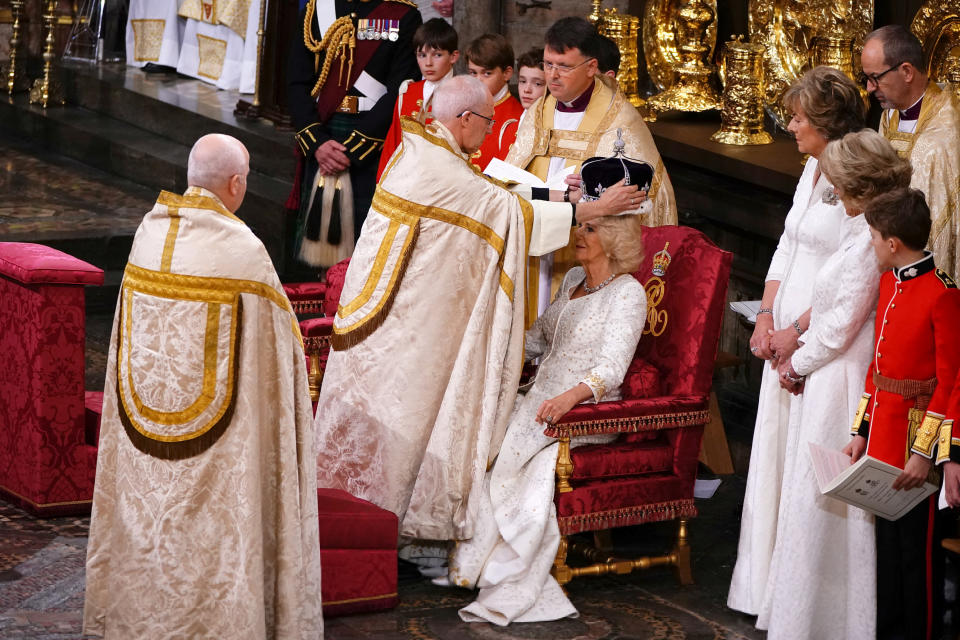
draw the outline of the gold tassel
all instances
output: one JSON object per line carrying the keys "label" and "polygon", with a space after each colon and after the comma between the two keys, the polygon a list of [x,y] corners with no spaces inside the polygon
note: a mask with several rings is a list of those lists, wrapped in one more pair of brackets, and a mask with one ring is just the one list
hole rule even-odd
{"label": "gold tassel", "polygon": [[392,290],[387,295],[386,300],[378,312],[360,326],[347,333],[337,333],[336,328],[330,338],[331,348],[336,351],[343,351],[358,344],[364,340],[382,325],[388,315],[397,291],[401,285],[409,260],[415,249],[419,234],[419,220],[410,232],[413,236],[407,251],[401,258],[396,268],[399,270],[397,279]]}
{"label": "gold tassel", "polygon": [[319,43],[312,37],[312,25],[315,12],[316,0],[310,0],[306,6],[303,34],[305,47],[315,54],[315,74],[319,65],[319,57],[321,52],[326,52],[322,67],[319,72],[318,80],[311,92],[311,96],[316,97],[326,82],[334,58],[340,57],[340,75],[339,84],[343,84],[343,64],[349,48],[349,56],[347,76],[347,82],[352,74],[353,58],[353,52],[356,44],[355,35],[355,29],[351,16],[343,16],[334,21],[327,30]]}

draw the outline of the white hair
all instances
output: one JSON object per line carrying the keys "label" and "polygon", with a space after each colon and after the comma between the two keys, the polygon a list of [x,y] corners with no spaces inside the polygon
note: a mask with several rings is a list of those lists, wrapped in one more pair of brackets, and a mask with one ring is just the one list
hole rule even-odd
{"label": "white hair", "polygon": [[432,113],[434,118],[441,122],[449,122],[469,110],[478,110],[484,107],[491,98],[488,88],[478,79],[467,75],[461,75],[443,80],[434,91],[432,98]]}
{"label": "white hair", "polygon": [[235,138],[222,134],[208,134],[197,140],[189,154],[187,172],[187,181],[189,186],[195,186],[215,190],[226,184],[233,175],[245,175],[248,163],[248,155],[242,143]]}

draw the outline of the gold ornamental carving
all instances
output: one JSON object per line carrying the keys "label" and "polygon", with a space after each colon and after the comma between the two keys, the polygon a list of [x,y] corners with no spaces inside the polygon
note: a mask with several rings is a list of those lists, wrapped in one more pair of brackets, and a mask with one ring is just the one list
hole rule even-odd
{"label": "gold ornamental carving", "polygon": [[710,64],[714,46],[710,39],[710,31],[715,34],[717,18],[716,0],[688,0],[681,4],[676,14],[676,38],[679,62],[674,68],[675,80],[671,86],[647,101],[648,109],[653,112],[679,111],[694,112],[721,108],[720,96],[714,84],[715,67]]}
{"label": "gold ornamental carving", "polygon": [[[599,19],[595,22],[598,32],[611,40],[617,45],[621,58],[620,66],[616,76],[619,87],[634,107],[642,107],[645,102],[639,94],[638,87],[639,82],[638,51],[639,18],[634,16],[620,14],[616,8],[600,10],[600,0],[594,0],[594,10],[600,11]],[[595,14],[591,13],[588,19],[592,19]]]}
{"label": "gold ornamental carving", "polygon": [[[648,0],[645,10],[642,29],[643,50],[647,65],[647,70],[652,82],[659,91],[664,91],[673,85],[676,75],[675,70],[681,63],[680,47],[681,43],[678,39],[678,28],[677,15],[683,3],[676,0]],[[715,19],[707,25],[704,41],[712,53],[716,45],[716,32],[717,24]],[[716,0],[708,2],[716,15]]]}
{"label": "gold ornamental carving", "polygon": [[725,82],[722,101],[721,122],[721,129],[711,136],[712,141],[725,144],[738,145],[751,145],[768,144],[773,141],[772,136],[764,130],[764,103],[763,62],[764,48],[757,44],[743,43],[740,35],[725,44],[722,69]]}
{"label": "gold ornamental carving", "polygon": [[820,61],[834,57],[839,61],[846,56],[846,40],[850,41],[849,69],[840,69],[854,78],[860,70],[859,53],[862,49],[863,39],[873,26],[873,0],[749,0],[749,41],[764,46],[765,107],[779,127],[785,129],[789,116],[782,104],[781,98],[788,87],[805,71],[815,65],[815,54]]}
{"label": "gold ornamental carving", "polygon": [[927,0],[918,11],[911,24],[910,30],[922,43],[927,72],[931,79],[937,82],[956,82],[955,78],[960,75],[960,21],[960,0]]}

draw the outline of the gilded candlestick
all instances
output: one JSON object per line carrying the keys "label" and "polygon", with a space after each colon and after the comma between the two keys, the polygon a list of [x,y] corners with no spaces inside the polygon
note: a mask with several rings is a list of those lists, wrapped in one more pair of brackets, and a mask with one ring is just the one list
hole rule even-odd
{"label": "gilded candlestick", "polygon": [[56,0],[48,0],[45,13],[43,17],[46,30],[45,46],[43,56],[44,65],[42,77],[36,79],[30,91],[30,102],[39,105],[44,108],[51,104],[64,104],[62,84],[58,80],[55,65],[56,53],[55,55]]}
{"label": "gilded candlestick", "polygon": [[29,86],[29,81],[22,68],[22,63],[19,59],[19,51],[21,39],[21,22],[24,0],[11,0],[12,28],[11,37],[9,43],[9,60],[2,72],[4,90],[9,94],[27,90]]}

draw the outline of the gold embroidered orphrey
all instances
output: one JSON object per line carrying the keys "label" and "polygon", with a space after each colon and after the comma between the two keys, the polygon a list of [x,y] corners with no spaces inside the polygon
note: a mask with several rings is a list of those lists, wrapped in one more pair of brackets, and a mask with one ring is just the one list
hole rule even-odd
{"label": "gold embroidered orphrey", "polygon": [[[165,206],[169,222],[158,271],[128,263],[121,288],[119,317],[115,334],[117,359],[117,403],[121,422],[132,444],[141,452],[165,459],[180,459],[200,454],[218,440],[230,423],[233,413],[238,371],[237,356],[241,337],[242,311],[241,293],[260,296],[290,315],[291,329],[300,340],[292,308],[285,295],[263,282],[173,273],[171,269],[183,208],[202,209],[241,222],[214,199],[188,191],[184,196],[162,191],[157,204]],[[167,332],[176,332],[178,340],[161,340]]]}

